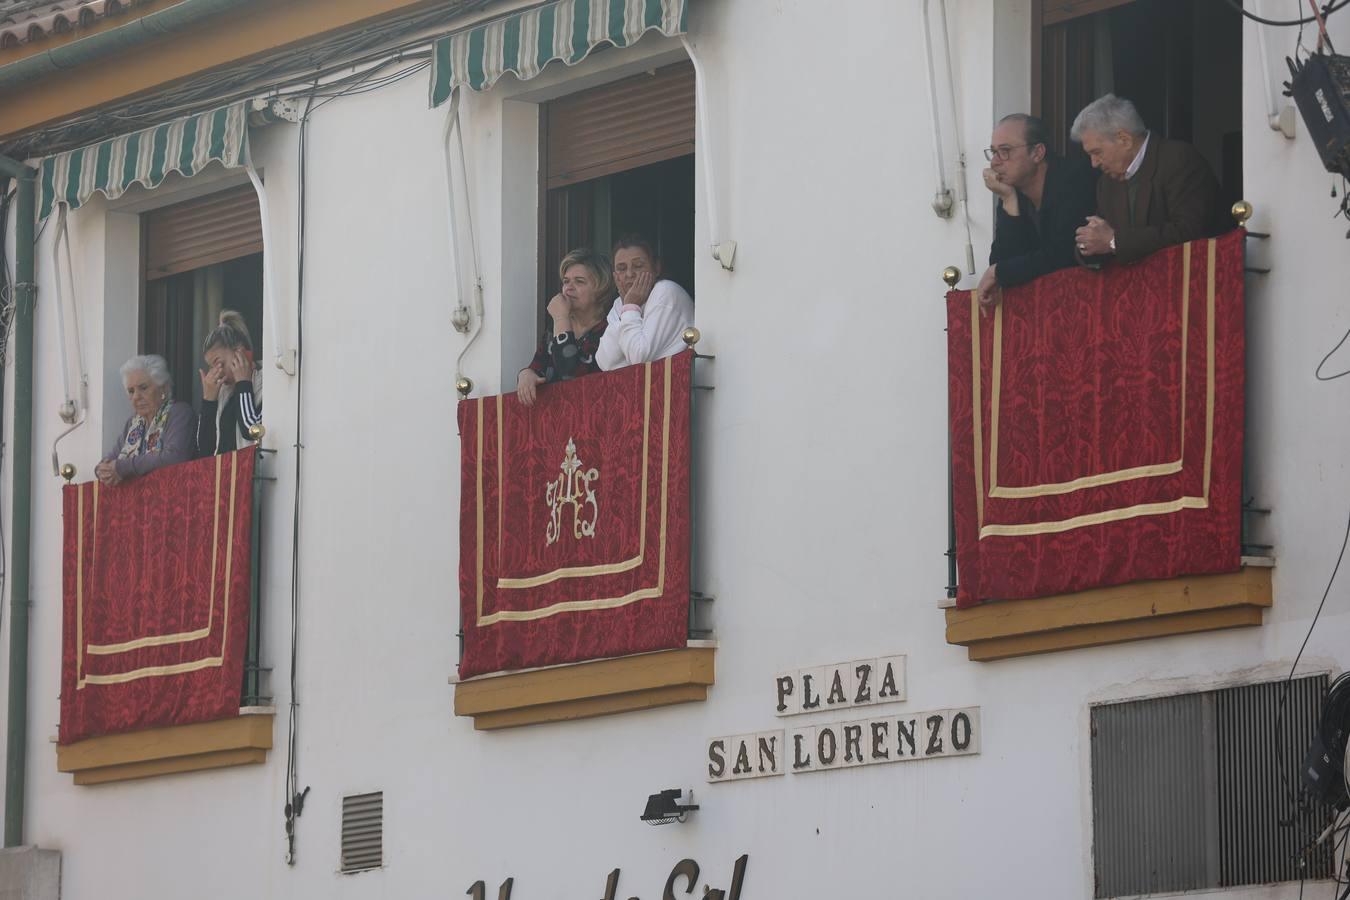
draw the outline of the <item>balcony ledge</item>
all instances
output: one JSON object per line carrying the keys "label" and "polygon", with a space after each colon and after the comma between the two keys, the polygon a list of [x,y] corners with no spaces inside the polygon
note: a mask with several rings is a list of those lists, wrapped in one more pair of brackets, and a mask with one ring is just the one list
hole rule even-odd
{"label": "balcony ledge", "polygon": [[686,648],[523,671],[488,675],[461,681],[451,680],[455,685],[454,714],[473,718],[475,730],[490,730],[608,715],[706,699],[708,687],[714,683],[714,646],[706,642],[692,642]]}
{"label": "balcony ledge", "polygon": [[945,609],[947,643],[966,647],[971,661],[988,661],[1152,638],[1262,624],[1263,610],[1272,605],[1272,570],[1269,560],[1245,559],[1239,572],[1140,582],[1037,599],[989,602],[966,610]]}
{"label": "balcony ledge", "polygon": [[273,708],[255,707],[245,710],[236,718],[95,737],[56,748],[58,771],[73,773],[75,785],[90,785],[131,780],[167,774],[263,763],[272,744]]}

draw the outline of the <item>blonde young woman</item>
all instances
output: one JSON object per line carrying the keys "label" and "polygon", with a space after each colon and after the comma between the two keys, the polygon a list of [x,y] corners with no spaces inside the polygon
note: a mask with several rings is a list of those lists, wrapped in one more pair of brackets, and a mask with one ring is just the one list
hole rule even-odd
{"label": "blonde young woman", "polygon": [[253,344],[244,319],[237,311],[223,310],[218,325],[207,336],[202,347],[206,368],[199,370],[203,395],[202,407],[197,420],[197,448],[199,457],[231,452],[252,442],[248,431],[262,420],[261,369],[255,361]]}
{"label": "blonde young woman", "polygon": [[607,326],[606,307],[615,290],[609,259],[589,249],[576,249],[566,255],[558,266],[563,290],[551,299],[547,307],[552,326],[541,338],[532,362],[518,374],[517,395],[522,405],[531,406],[536,402],[539,385],[567,380],[600,371],[596,361],[596,351]]}
{"label": "blonde young woman", "polygon": [[190,460],[193,456],[192,414],[189,404],[172,400],[172,378],[164,358],[158,355],[135,356],[122,365],[120,372],[134,412],[119,437],[95,468],[95,474],[101,483],[112,486],[149,473],[161,467]]}

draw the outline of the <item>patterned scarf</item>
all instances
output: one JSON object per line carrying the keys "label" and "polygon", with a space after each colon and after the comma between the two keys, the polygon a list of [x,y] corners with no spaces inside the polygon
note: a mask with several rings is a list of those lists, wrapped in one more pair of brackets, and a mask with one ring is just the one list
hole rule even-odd
{"label": "patterned scarf", "polygon": [[119,454],[119,458],[129,458],[139,456],[159,449],[162,431],[166,425],[172,399],[166,396],[160,408],[148,422],[144,417],[137,415],[132,419]]}

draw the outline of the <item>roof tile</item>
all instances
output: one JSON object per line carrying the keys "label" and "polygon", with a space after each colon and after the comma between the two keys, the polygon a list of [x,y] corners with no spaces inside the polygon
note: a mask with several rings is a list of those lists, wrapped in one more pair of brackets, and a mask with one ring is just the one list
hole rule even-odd
{"label": "roof tile", "polygon": [[80,28],[88,27],[103,18],[116,15],[130,6],[139,5],[149,0],[0,0],[0,50],[11,48],[24,43],[37,41],[53,34],[64,34]]}

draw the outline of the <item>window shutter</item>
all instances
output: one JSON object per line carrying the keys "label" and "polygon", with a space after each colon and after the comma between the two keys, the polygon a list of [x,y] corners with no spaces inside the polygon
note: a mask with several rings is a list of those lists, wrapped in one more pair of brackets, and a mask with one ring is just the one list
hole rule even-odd
{"label": "window shutter", "polygon": [[148,281],[262,252],[263,248],[261,224],[257,196],[251,184],[152,211],[146,215],[146,277]]}
{"label": "window shutter", "polygon": [[546,105],[546,187],[552,189],[693,153],[695,137],[695,78],[692,64],[685,62],[561,98]]}
{"label": "window shutter", "polygon": [[1107,10],[1119,6],[1134,2],[1136,0],[1039,0],[1041,5],[1042,25],[1048,26],[1076,18]]}

